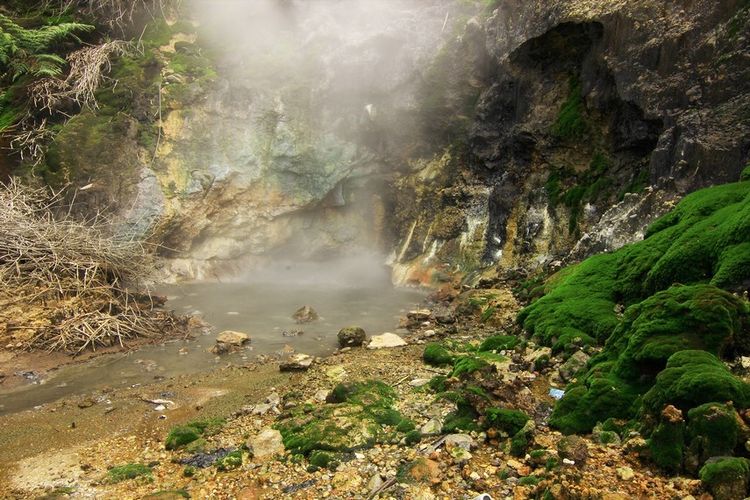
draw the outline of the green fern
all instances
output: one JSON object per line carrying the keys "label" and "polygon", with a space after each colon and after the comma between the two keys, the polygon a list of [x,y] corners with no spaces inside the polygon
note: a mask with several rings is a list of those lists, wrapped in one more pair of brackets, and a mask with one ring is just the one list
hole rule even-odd
{"label": "green fern", "polygon": [[78,23],[64,23],[44,26],[34,29],[27,29],[17,24],[7,16],[0,14],[0,75],[6,83],[11,83],[26,75],[34,77],[52,77],[59,76],[62,72],[66,62],[64,58],[58,55],[51,53],[56,43],[69,39],[79,40],[76,34],[93,30],[94,26]]}

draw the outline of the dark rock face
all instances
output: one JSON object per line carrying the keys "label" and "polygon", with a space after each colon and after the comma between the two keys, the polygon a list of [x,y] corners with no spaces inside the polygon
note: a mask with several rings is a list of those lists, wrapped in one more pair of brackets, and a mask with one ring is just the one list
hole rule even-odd
{"label": "dark rock face", "polygon": [[[682,195],[708,185],[738,180],[750,153],[750,48],[747,35],[750,7],[735,0],[683,2],[620,2],[616,4],[581,0],[566,2],[503,0],[489,17],[467,23],[464,35],[444,50],[468,76],[461,80],[449,77],[444,108],[468,120],[443,146],[456,156],[450,182],[428,188],[440,194],[439,204],[453,206],[479,221],[481,235],[471,235],[471,226],[453,241],[438,239],[431,230],[436,199],[406,193],[413,205],[397,226],[400,235],[407,243],[400,264],[425,268],[424,260],[449,261],[468,273],[478,265],[497,263],[504,267],[533,266],[565,258],[574,247],[573,261],[597,251],[611,250],[641,237],[646,226]],[[473,81],[479,93],[469,112],[454,104]],[[466,263],[467,247],[480,248],[478,262]],[[449,190],[462,196],[446,197]],[[466,61],[477,63],[465,69]],[[483,35],[485,43],[475,43]]]}

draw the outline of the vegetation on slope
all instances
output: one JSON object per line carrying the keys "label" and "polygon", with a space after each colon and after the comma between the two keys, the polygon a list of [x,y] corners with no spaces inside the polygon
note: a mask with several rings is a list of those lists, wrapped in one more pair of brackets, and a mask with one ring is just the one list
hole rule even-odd
{"label": "vegetation on slope", "polygon": [[[718,453],[728,455],[740,451],[737,424],[741,421],[736,411],[750,406],[750,385],[732,374],[721,360],[750,353],[750,303],[732,292],[746,290],[750,279],[750,182],[746,181],[708,188],[689,195],[669,213],[656,221],[649,229],[644,240],[609,254],[596,255],[553,276],[545,285],[546,294],[521,311],[518,320],[534,338],[558,351],[573,343],[604,344],[603,350],[589,361],[586,372],[567,388],[565,395],[555,408],[549,423],[567,433],[589,432],[600,422],[613,418],[637,421],[649,441],[653,461],[667,469],[697,472],[701,465]],[[617,310],[627,305],[623,315]]]}

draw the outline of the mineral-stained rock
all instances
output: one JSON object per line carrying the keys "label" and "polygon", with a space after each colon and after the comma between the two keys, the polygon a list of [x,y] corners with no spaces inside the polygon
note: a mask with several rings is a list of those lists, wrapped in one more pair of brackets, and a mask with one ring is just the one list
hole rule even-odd
{"label": "mineral-stained rock", "polygon": [[568,459],[574,461],[576,465],[580,467],[584,465],[588,457],[588,448],[586,440],[576,435],[570,435],[562,438],[558,443],[557,447],[559,456],[563,459]]}

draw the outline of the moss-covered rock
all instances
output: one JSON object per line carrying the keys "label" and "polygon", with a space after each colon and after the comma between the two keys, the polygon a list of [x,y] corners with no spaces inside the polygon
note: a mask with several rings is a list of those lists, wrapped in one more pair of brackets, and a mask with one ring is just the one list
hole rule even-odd
{"label": "moss-covered rock", "polygon": [[750,276],[750,266],[741,265],[750,260],[750,187],[750,182],[740,182],[703,189],[685,197],[675,209],[652,224],[644,240],[624,247],[613,253],[596,255],[576,265],[564,269],[549,279],[546,285],[547,294],[526,307],[517,318],[524,328],[545,344],[554,345],[564,337],[587,337],[602,342],[607,340],[619,323],[615,309],[616,304],[633,304],[645,299],[654,293],[668,288],[674,283],[692,284],[709,282],[718,287],[727,289],[745,283]]}
{"label": "moss-covered rock", "polygon": [[233,470],[238,468],[242,465],[243,461],[243,456],[241,450],[236,450],[229,453],[223,457],[216,460],[214,464],[219,471],[228,471]]}
{"label": "moss-covered rock", "polygon": [[506,350],[513,349],[520,341],[517,336],[500,335],[497,335],[486,338],[480,345],[478,349],[479,352],[484,352]]}
{"label": "moss-covered rock", "polygon": [[294,453],[308,455],[315,451],[338,452],[347,452],[371,447],[377,443],[397,443],[415,428],[393,406],[396,400],[396,392],[390,387],[379,380],[338,384],[327,398],[328,404],[318,407],[307,405],[295,408],[281,418],[274,427],[281,432],[285,448]]}
{"label": "moss-covered rock", "polygon": [[676,352],[687,349],[704,350],[720,357],[726,353],[747,352],[750,340],[750,305],[744,300],[714,286],[702,284],[690,286],[675,286],[654,295],[640,303],[629,308],[607,344],[608,357],[616,360],[614,371],[617,376],[630,381],[652,380],[666,365],[667,359]]}
{"label": "moss-covered rock", "polygon": [[685,433],[685,423],[682,412],[669,404],[662,412],[661,421],[652,434],[648,442],[649,447],[653,461],[658,465],[671,472],[676,472],[682,469]]}
{"label": "moss-covered rock", "polygon": [[423,355],[423,359],[426,364],[437,366],[449,365],[453,364],[454,356],[444,347],[440,344],[436,343],[430,343],[425,346],[425,349]]}
{"label": "moss-covered rock", "polygon": [[731,404],[708,403],[692,409],[688,412],[687,438],[689,443],[685,464],[688,470],[696,472],[703,463],[711,457],[720,456],[731,456],[740,443],[740,427],[741,419]]}
{"label": "moss-covered rock", "polygon": [[720,360],[707,351],[684,350],[673,354],[667,362],[666,368],[657,376],[655,384],[643,397],[643,410],[652,415],[658,415],[665,406],[670,404],[685,412],[700,405],[716,401],[733,401],[738,407],[745,408],[750,404],[750,385],[732,375]]}
{"label": "moss-covered rock", "polygon": [[750,479],[750,462],[747,458],[731,457],[723,457],[707,462],[700,471],[700,479],[716,500],[732,500],[744,498],[747,494],[748,482]]}
{"label": "moss-covered rock", "polygon": [[[192,443],[197,442],[205,435],[211,435],[220,429],[224,425],[225,420],[221,418],[212,418],[189,422],[184,425],[179,425],[172,428],[168,434],[165,443],[166,450],[175,450]],[[191,451],[199,451],[196,447]]]}
{"label": "moss-covered rock", "polygon": [[510,436],[512,436],[519,432],[526,424],[530,418],[527,414],[520,410],[497,408],[489,408],[484,415],[485,428],[494,428],[505,433]]}

